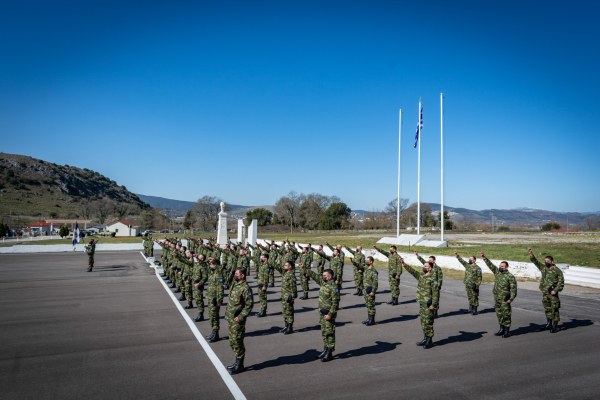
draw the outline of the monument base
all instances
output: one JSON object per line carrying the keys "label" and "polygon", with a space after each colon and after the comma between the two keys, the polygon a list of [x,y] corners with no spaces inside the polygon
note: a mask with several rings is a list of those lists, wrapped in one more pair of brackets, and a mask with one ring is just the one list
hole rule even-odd
{"label": "monument base", "polygon": [[426,235],[403,234],[398,237],[384,237],[376,243],[390,244],[400,246],[414,246],[433,247],[437,248],[444,247],[448,247],[448,241],[440,241],[426,240]]}

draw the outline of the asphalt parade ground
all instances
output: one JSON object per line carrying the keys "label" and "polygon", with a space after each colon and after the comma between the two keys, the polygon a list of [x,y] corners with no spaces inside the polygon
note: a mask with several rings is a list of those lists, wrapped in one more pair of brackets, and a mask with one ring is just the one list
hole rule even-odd
{"label": "asphalt parade ground", "polygon": [[[275,287],[269,289],[268,317],[255,318],[261,306],[256,295],[254,310],[247,322],[245,372],[233,377],[234,386],[248,399],[296,399],[499,398],[503,399],[524,398],[557,399],[599,398],[600,366],[600,301],[561,295],[561,332],[536,332],[545,322],[540,291],[519,290],[513,309],[511,338],[494,337],[498,327],[492,301],[492,285],[482,285],[478,317],[462,313],[468,306],[462,281],[445,279],[441,295],[440,318],[435,321],[434,347],[426,350],[414,344],[423,338],[415,298],[416,280],[406,272],[402,274],[400,306],[386,305],[390,297],[387,272],[381,271],[377,296],[377,325],[368,328],[361,323],[367,316],[363,298],[354,295],[351,266],[346,265],[336,331],[336,349],[333,362],[323,363],[314,358],[323,349],[317,308],[318,285],[311,281],[310,300],[295,300],[295,333],[286,336],[278,332],[284,325],[280,300],[280,274]],[[81,253],[0,255],[0,399],[232,399],[234,393],[213,362],[231,365],[235,359],[227,339],[227,323],[223,317],[226,305],[221,306],[221,341],[209,345],[216,356],[212,361],[179,309],[172,297],[139,252],[97,252],[94,271],[87,274],[87,257]],[[211,332],[208,320],[193,324],[204,337]],[[256,282],[253,270],[248,282],[256,294]],[[182,311],[194,319],[197,308]]]}

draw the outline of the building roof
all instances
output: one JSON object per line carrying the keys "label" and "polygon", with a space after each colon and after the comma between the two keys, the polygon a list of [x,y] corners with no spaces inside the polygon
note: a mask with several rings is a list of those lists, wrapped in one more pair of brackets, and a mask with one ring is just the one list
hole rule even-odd
{"label": "building roof", "polygon": [[78,222],[87,223],[91,223],[91,220],[87,219],[73,219],[55,218],[52,218],[48,219],[43,220],[48,223],[74,223]]}
{"label": "building roof", "polygon": [[39,221],[26,225],[29,227],[43,227],[50,226],[52,225],[46,222],[39,222]]}
{"label": "building roof", "polygon": [[127,226],[132,226],[132,224],[124,220],[115,220],[106,225],[107,227],[116,223],[121,223]]}

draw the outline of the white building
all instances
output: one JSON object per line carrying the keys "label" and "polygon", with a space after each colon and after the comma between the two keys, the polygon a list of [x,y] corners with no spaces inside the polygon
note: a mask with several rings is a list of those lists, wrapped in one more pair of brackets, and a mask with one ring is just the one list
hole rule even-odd
{"label": "white building", "polygon": [[134,226],[128,222],[123,220],[116,220],[106,225],[106,232],[115,232],[115,237],[123,237],[140,236],[140,226]]}

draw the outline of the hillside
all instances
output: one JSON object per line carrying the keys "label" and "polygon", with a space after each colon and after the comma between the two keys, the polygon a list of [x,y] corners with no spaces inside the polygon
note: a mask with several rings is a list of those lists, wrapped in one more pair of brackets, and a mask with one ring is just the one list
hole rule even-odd
{"label": "hillside", "polygon": [[[170,199],[154,196],[149,196],[141,194],[136,195],[143,201],[149,204],[153,207],[160,207],[164,209],[179,210],[184,212],[188,210],[193,206],[194,202],[178,200]],[[234,211],[239,209],[248,208],[249,206],[238,205],[230,204],[231,210]]]}
{"label": "hillside", "polygon": [[151,207],[133,193],[128,191],[125,186],[120,186],[114,181],[92,170],[65,165],[63,166],[21,155],[0,153],[0,212],[4,214],[39,215],[46,217],[67,217],[81,216],[81,210],[86,202],[86,209],[90,207],[89,203],[93,204],[103,199],[107,199],[117,204],[124,203],[133,208],[147,209]]}

